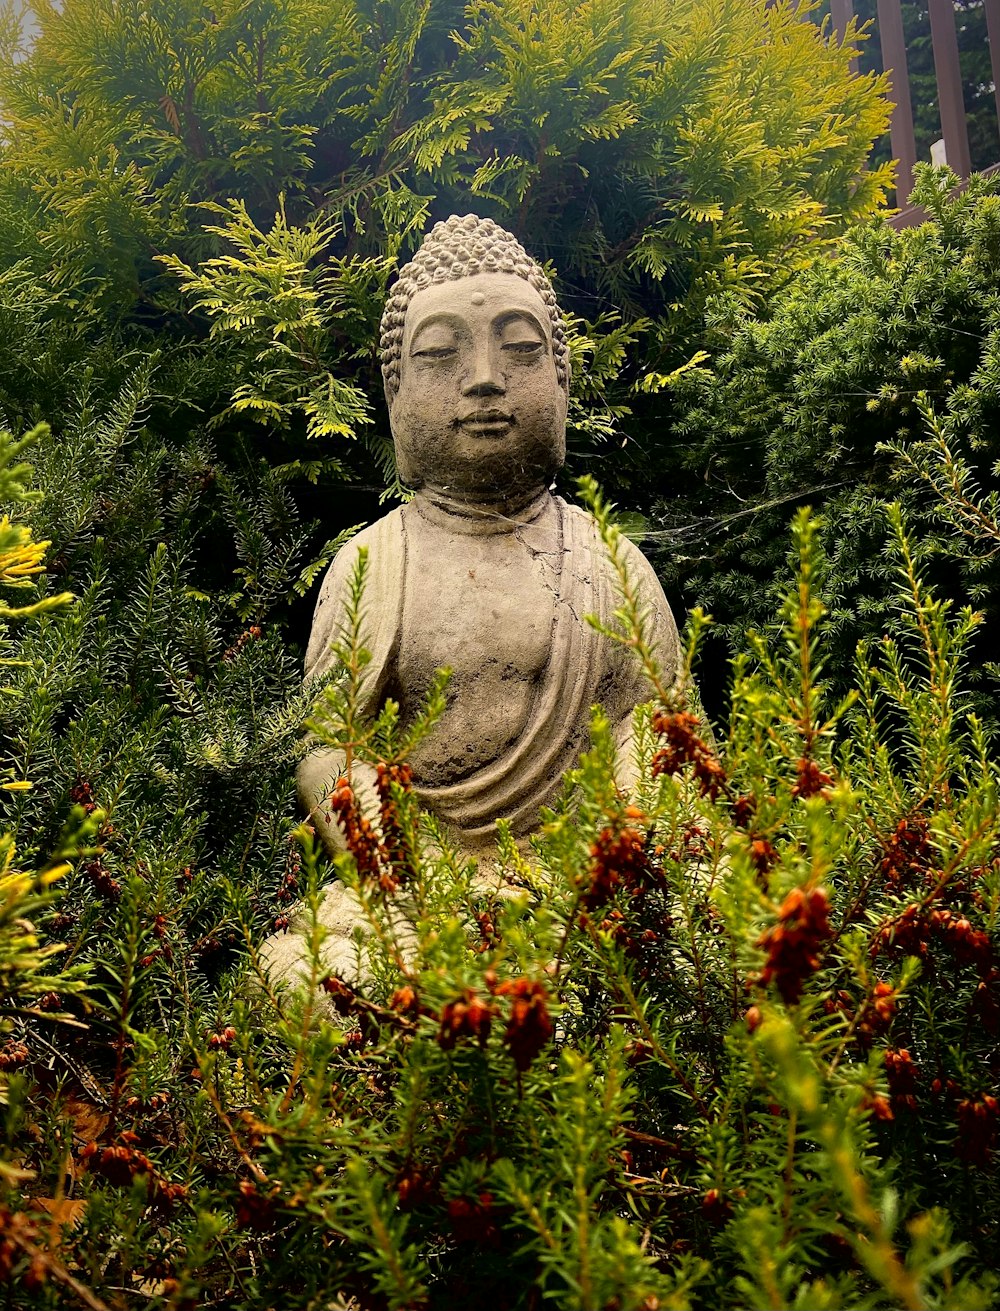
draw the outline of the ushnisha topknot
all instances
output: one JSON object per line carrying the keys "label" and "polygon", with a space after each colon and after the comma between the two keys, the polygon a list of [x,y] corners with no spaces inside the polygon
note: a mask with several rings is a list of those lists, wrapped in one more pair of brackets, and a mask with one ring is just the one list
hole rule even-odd
{"label": "ushnisha topknot", "polygon": [[433,227],[410,262],[401,268],[388,300],[381,320],[379,356],[387,395],[394,398],[399,386],[403,326],[407,309],[414,295],[425,287],[482,273],[511,273],[523,278],[537,291],[546,307],[551,322],[554,362],[561,385],[568,385],[570,366],[564,327],[552,285],[542,269],[527,253],[514,236],[490,219],[468,214],[463,216],[454,215]]}

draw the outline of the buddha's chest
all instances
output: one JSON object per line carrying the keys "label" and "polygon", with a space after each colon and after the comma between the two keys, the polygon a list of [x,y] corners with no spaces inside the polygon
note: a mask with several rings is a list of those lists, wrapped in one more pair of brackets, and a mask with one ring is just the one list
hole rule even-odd
{"label": "buddha's chest", "polygon": [[408,533],[403,621],[401,625],[398,670],[401,683],[409,694],[422,694],[435,670],[444,665],[451,667],[453,688],[500,683],[532,685],[543,673],[550,652],[558,582],[556,563],[559,540],[528,540],[514,532],[479,537],[448,534],[433,526],[420,526]]}

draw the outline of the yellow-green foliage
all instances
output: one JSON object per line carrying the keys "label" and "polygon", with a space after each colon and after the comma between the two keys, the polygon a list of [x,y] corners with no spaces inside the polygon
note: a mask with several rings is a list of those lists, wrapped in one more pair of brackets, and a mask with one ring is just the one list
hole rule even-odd
{"label": "yellow-green foliage", "polygon": [[[0,588],[23,589],[32,588],[38,576],[44,572],[44,556],[51,543],[34,541],[30,526],[11,521],[6,513],[0,517]],[[25,449],[41,438],[48,436],[48,426],[41,423],[17,442],[8,431],[0,431],[0,502],[20,501],[29,503],[38,499],[38,494],[28,490],[24,482],[31,472],[30,464],[14,463]],[[56,597],[47,597],[27,605],[13,608],[0,598],[0,618],[22,617],[38,614],[66,603],[72,597],[68,592]]]}
{"label": "yellow-green foliage", "polygon": [[269,221],[284,193],[292,220],[309,225],[319,214],[342,223],[332,255],[394,255],[400,240],[429,216],[475,208],[509,223],[534,252],[550,258],[589,312],[595,294],[634,318],[650,314],[677,343],[710,293],[732,287],[749,302],[814,255],[815,248],[879,207],[891,178],[886,166],[868,172],[866,154],[888,121],[881,80],[849,73],[850,46],[841,48],[810,17],[815,6],[783,0],[557,0],[540,6],[528,0],[388,0],[372,7],[359,0],[271,0],[135,4],[128,0],[50,0],[33,8],[40,31],[22,59],[11,19],[0,69],[6,207],[18,220],[20,252],[36,260],[66,308],[129,314],[137,304],[169,310],[173,296],[152,262],[156,254],[180,254],[189,261],[208,248],[197,203],[239,197],[256,222]]}
{"label": "yellow-green foliage", "polygon": [[[77,853],[79,833],[63,834],[59,855],[38,871],[22,871],[15,867],[15,838],[9,832],[0,836],[0,1038],[10,1031],[10,1016],[37,997],[57,989],[64,995],[81,992],[83,986],[81,970],[62,972],[49,968],[62,949],[58,944],[42,945],[31,917],[53,900],[52,885],[71,869],[63,855]],[[0,519],[0,588],[31,589],[44,570],[44,556],[51,543],[34,541],[30,527],[13,521],[5,514]],[[48,436],[48,427],[42,423],[16,442],[8,431],[0,431],[0,502],[29,504],[40,498],[25,485],[32,468],[17,460],[23,451],[33,443]],[[0,619],[21,619],[58,609],[73,598],[67,592],[14,608],[0,600]],[[32,787],[29,780],[16,778],[0,784],[4,791],[18,793]],[[0,1067],[0,1101],[6,1100],[6,1065]],[[18,664],[16,659],[4,658],[0,664]],[[91,832],[95,826],[92,819],[86,826]],[[77,814],[77,829],[84,814]],[[0,1161],[0,1174],[7,1167]]]}

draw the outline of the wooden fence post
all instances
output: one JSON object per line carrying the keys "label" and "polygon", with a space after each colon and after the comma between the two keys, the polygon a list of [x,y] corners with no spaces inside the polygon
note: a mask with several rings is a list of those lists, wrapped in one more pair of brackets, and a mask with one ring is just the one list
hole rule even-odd
{"label": "wooden fence post", "polygon": [[[847,28],[850,21],[854,16],[854,12],[852,0],[830,0],[830,5],[833,28],[842,46],[844,42]],[[855,56],[850,63],[850,70],[856,73],[858,68],[858,60]],[[1000,0],[995,0],[995,3],[1000,4]]]}
{"label": "wooden fence post", "polygon": [[934,60],[941,122],[948,164],[961,178],[968,178],[971,172],[971,161],[956,30],[953,0],[929,0],[929,9]]}
{"label": "wooden fence post", "polygon": [[997,110],[998,124],[1000,124],[1000,0],[984,0],[984,6],[986,15],[988,36]]}
{"label": "wooden fence post", "polygon": [[896,190],[897,208],[904,209],[913,185],[913,170],[916,159],[915,141],[902,15],[900,0],[877,0],[878,27],[884,67],[890,78],[890,97],[895,103],[890,122],[891,151],[898,162]]}

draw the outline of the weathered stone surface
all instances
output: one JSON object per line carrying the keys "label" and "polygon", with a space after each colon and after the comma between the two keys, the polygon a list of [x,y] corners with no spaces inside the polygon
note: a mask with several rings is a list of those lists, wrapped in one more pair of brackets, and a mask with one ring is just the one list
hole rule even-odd
{"label": "weathered stone surface", "polygon": [[[340,637],[347,584],[361,546],[369,548],[365,635],[373,655],[364,710],[374,712],[388,695],[399,701],[404,722],[419,707],[439,666],[452,668],[445,713],[411,757],[417,794],[425,807],[447,821],[470,853],[488,850],[498,818],[508,819],[518,837],[529,833],[587,741],[590,707],[599,701],[615,725],[626,772],[632,711],[650,692],[633,657],[585,623],[591,612],[610,624],[617,600],[611,567],[590,517],[548,490],[564,459],[569,366],[562,326],[549,281],[511,236],[490,221],[468,216],[437,225],[395,286],[383,319],[382,367],[398,464],[415,497],[358,535],[334,560],[321,587],[306,662],[307,678],[322,674],[332,662],[331,643]],[[653,571],[638,549],[626,542],[627,565],[648,609],[659,660],[668,679],[678,667],[678,640],[674,619]],[[340,847],[339,829],[326,821],[324,799],[342,764],[336,753],[321,747],[304,761],[298,774],[300,795],[331,852]],[[330,909],[338,936],[344,934],[342,898]]]}

